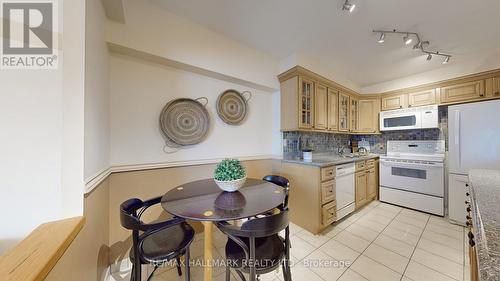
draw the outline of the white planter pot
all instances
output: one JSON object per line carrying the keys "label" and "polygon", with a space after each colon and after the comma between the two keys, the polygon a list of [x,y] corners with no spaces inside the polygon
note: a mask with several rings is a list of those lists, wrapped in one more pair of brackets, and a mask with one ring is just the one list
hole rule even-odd
{"label": "white planter pot", "polygon": [[219,181],[214,179],[214,180],[220,189],[221,189],[228,192],[232,192],[236,191],[243,186],[247,178],[246,177],[237,180],[227,181]]}

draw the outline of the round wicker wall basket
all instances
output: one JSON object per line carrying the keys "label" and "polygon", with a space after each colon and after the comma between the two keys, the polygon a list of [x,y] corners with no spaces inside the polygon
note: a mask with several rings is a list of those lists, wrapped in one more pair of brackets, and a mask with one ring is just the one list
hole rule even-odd
{"label": "round wicker wall basket", "polygon": [[[181,148],[185,146],[195,145],[201,142],[206,138],[210,125],[210,119],[209,114],[206,108],[209,100],[205,97],[195,99],[181,98],[170,101],[164,107],[160,115],[160,127],[166,142],[166,145],[172,148]],[[200,102],[202,100],[206,102],[204,104]]]}

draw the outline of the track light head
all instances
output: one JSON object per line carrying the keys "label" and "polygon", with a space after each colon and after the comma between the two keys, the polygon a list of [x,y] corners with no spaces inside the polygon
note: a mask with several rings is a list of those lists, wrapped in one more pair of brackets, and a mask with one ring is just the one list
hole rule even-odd
{"label": "track light head", "polygon": [[404,40],[405,45],[409,45],[412,41],[412,37],[411,39],[407,33],[406,36],[403,37],[403,42]]}
{"label": "track light head", "polygon": [[356,6],[356,5],[349,2],[349,0],[346,0],[344,4],[343,3],[343,7],[342,10],[346,10],[350,12],[351,13],[353,12]]}
{"label": "track light head", "polygon": [[441,63],[444,64],[448,64],[450,59],[450,56],[446,56],[443,62]]}
{"label": "track light head", "polygon": [[428,54],[427,58],[425,59],[428,61],[430,61],[432,58],[432,54]]}
{"label": "track light head", "polygon": [[384,43],[385,41],[385,33],[381,33],[379,38],[378,43]]}

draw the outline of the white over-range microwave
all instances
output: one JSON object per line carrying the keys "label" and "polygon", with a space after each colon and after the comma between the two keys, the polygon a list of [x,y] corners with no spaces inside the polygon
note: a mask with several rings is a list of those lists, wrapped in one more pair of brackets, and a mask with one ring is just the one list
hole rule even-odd
{"label": "white over-range microwave", "polygon": [[409,108],[388,111],[384,111],[380,113],[380,130],[383,131],[408,130],[414,129],[437,128],[439,127],[438,114],[438,105],[432,105],[430,106],[413,107]]}

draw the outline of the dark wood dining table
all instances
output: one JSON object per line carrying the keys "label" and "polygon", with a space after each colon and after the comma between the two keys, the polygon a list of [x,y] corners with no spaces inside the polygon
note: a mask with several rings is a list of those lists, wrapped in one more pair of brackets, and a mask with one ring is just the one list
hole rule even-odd
{"label": "dark wood dining table", "polygon": [[212,249],[213,222],[222,221],[229,221],[252,217],[271,210],[277,207],[284,202],[285,192],[281,187],[263,180],[248,178],[242,188],[235,192],[224,192],[217,185],[213,179],[205,179],[187,183],[174,188],[166,193],[162,198],[161,205],[165,211],[175,216],[202,222],[204,229],[204,281],[212,281],[212,262],[213,258]]}

